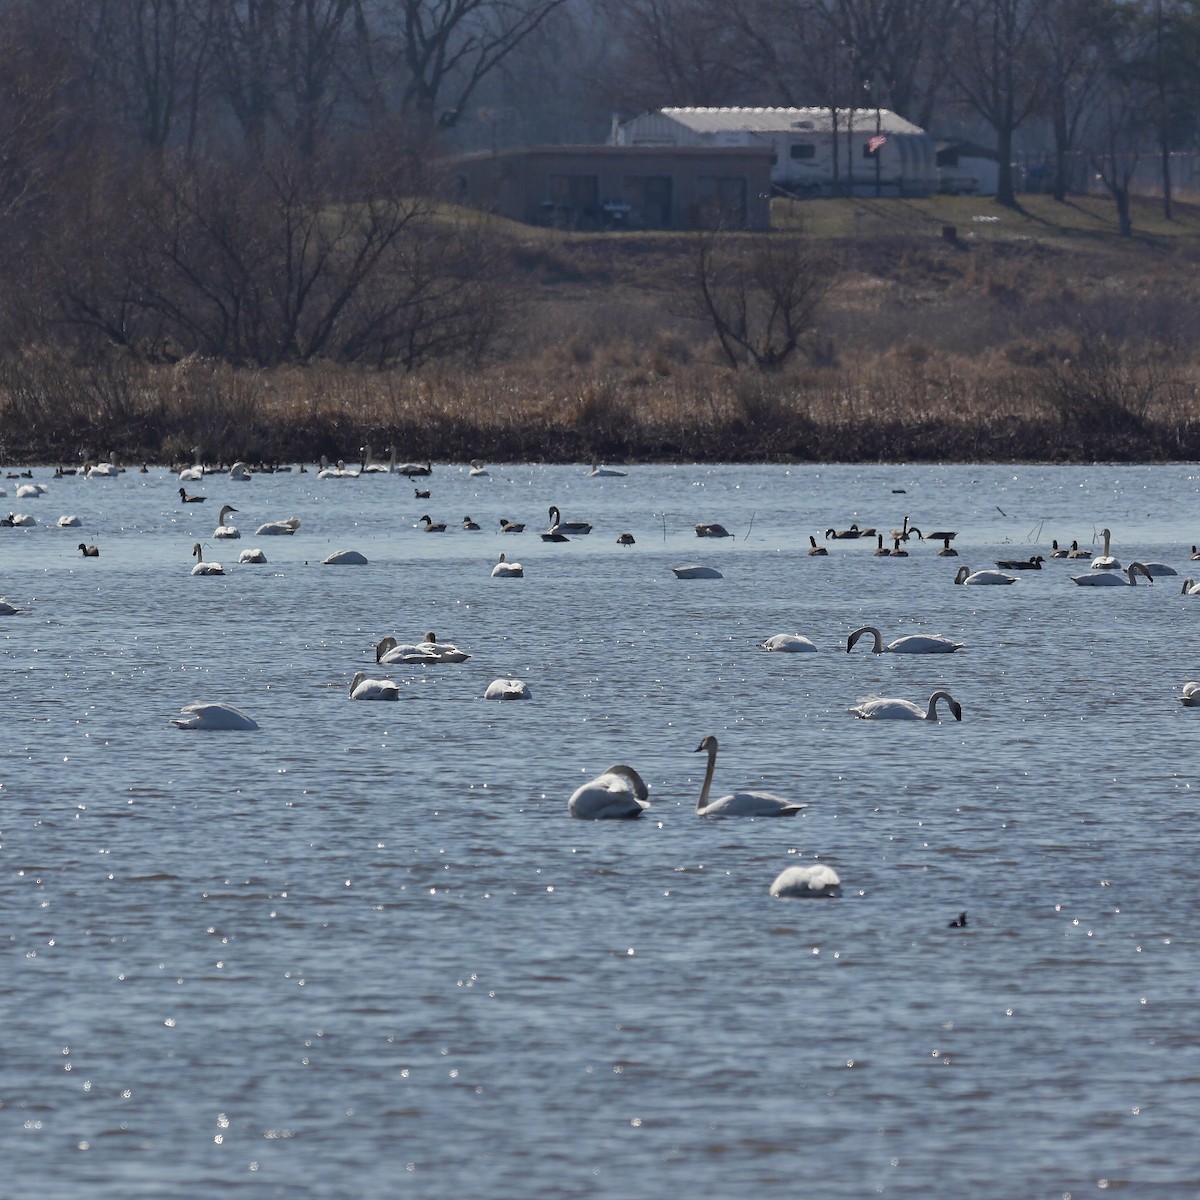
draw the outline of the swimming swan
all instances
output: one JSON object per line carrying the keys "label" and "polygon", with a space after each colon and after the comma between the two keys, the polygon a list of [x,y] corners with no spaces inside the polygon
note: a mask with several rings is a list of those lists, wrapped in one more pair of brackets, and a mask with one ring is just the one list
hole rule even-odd
{"label": "swimming swan", "polygon": [[715,568],[696,564],[689,564],[670,568],[678,579],[723,579],[722,573]]}
{"label": "swimming swan", "polygon": [[939,699],[946,699],[956,721],[962,721],[962,707],[946,690],[937,690],[931,696],[926,710],[911,702],[903,699],[885,698],[872,698],[846,710],[860,719],[892,719],[937,721],[936,704]]}
{"label": "swimming swan", "polygon": [[769,894],[775,897],[790,898],[834,898],[841,895],[840,878],[832,868],[823,863],[804,867],[794,866],[782,871],[770,885]]}
{"label": "swimming swan", "polygon": [[523,680],[515,679],[496,679],[489,684],[485,691],[484,698],[491,700],[510,700],[531,698],[530,690]]}
{"label": "swimming swan", "polygon": [[225,505],[220,510],[218,526],[213,533],[213,538],[234,539],[241,537],[240,531],[232,524],[227,524],[227,515],[239,511],[229,505]]}
{"label": "swimming swan", "polygon": [[605,467],[598,464],[593,463],[586,477],[625,477],[627,472],[614,468]]}
{"label": "swimming swan", "polygon": [[766,817],[793,816],[808,806],[802,803],[794,803],[770,792],[753,790],[734,792],[709,803],[709,797],[718,749],[718,743],[715,735],[709,734],[703,738],[695,752],[707,751],[708,759],[704,781],[696,804],[696,814],[703,817],[712,816],[759,816]]}
{"label": "swimming swan", "polygon": [[591,820],[608,819],[631,819],[639,817],[650,805],[648,801],[648,788],[636,770],[626,764],[618,764],[608,768],[605,772],[579,787],[569,798],[568,811],[572,817]]}
{"label": "swimming swan", "polygon": [[818,648],[809,638],[797,634],[783,633],[770,637],[760,644],[760,648],[769,651],[791,653],[815,652]]}
{"label": "swimming swan", "polygon": [[1000,571],[987,569],[973,572],[965,564],[958,569],[954,579],[954,584],[971,585],[996,585],[1011,584],[1017,582],[1017,577]]}
{"label": "swimming swan", "polygon": [[1191,681],[1184,684],[1180,698],[1181,702],[1184,706],[1195,707],[1200,706],[1200,682]]}
{"label": "swimming swan", "polygon": [[524,574],[523,567],[521,563],[507,561],[504,553],[500,552],[499,560],[492,569],[490,576],[504,578],[521,578]]}
{"label": "swimming swan", "polygon": [[321,561],[326,565],[366,565],[368,561],[362,553],[355,550],[341,550],[332,553]]}
{"label": "swimming swan", "polygon": [[1182,595],[1196,596],[1200,594],[1200,584],[1197,584],[1194,580],[1189,577],[1184,580],[1181,590]]}
{"label": "swimming swan", "polygon": [[409,664],[436,664],[440,660],[427,643],[415,644],[398,644],[396,638],[388,636],[380,640],[376,647],[376,662],[382,665]]}
{"label": "swimming swan", "polygon": [[209,731],[259,730],[259,725],[241,710],[231,705],[220,703],[197,702],[181,708],[181,716],[171,719],[170,723],[179,729]]}
{"label": "swimming swan", "polygon": [[362,459],[360,474],[391,473],[395,471],[396,465],[396,450],[394,446],[389,447],[390,458],[387,464],[376,463],[372,461],[371,447],[367,445],[359,449]]}
{"label": "swimming swan", "polygon": [[898,638],[885,645],[880,631],[876,627],[866,626],[856,630],[849,635],[846,648],[848,654],[864,634],[872,635],[874,639],[873,653],[880,654],[886,652],[893,653],[916,654],[951,653],[964,647],[965,643],[959,643],[940,635],[909,635]]}
{"label": "swimming swan", "polygon": [[251,473],[247,464],[243,461],[237,461],[231,467],[229,473],[229,480],[244,482],[251,480]]}
{"label": "swimming swan", "polygon": [[264,523],[256,529],[256,536],[276,536],[293,535],[302,523],[300,519],[294,517],[279,521],[272,521]]}
{"label": "swimming swan", "polygon": [[192,555],[197,560],[190,573],[194,576],[225,575],[225,573],[221,564],[217,562],[207,562],[203,560],[201,543],[194,543]]}
{"label": "swimming swan", "polygon": [[371,701],[398,701],[399,692],[398,685],[389,679],[368,678],[364,672],[359,671],[354,676],[350,684],[349,695],[350,700]]}
{"label": "swimming swan", "polygon": [[82,522],[76,514],[64,514],[57,519],[57,526],[64,528],[73,528],[82,526]]}
{"label": "swimming swan", "polygon": [[239,564],[265,564],[267,561],[265,554],[261,548],[246,548],[241,551],[238,558]]}
{"label": "swimming swan", "polygon": [[550,527],[548,532],[556,530],[564,535],[584,535],[590,533],[593,527],[591,523],[584,521],[562,521],[559,507],[551,505],[549,509]]}
{"label": "swimming swan", "polygon": [[1111,531],[1106,528],[1101,531],[1104,543],[1103,554],[1092,559],[1091,565],[1093,569],[1102,570],[1121,570],[1121,564],[1110,554]]}
{"label": "swimming swan", "polygon": [[1139,562],[1134,562],[1125,570],[1123,578],[1119,569],[1111,573],[1087,574],[1071,578],[1074,583],[1080,586],[1135,586],[1135,574],[1142,574],[1153,584],[1153,577],[1143,564]]}

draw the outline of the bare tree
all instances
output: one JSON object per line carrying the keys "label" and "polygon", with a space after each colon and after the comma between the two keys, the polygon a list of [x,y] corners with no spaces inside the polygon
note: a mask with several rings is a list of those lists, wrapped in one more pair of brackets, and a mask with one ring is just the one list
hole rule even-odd
{"label": "bare tree", "polygon": [[693,266],[693,298],[698,315],[710,322],[727,363],[736,369],[745,362],[764,370],[777,368],[794,355],[813,328],[814,321],[833,279],[829,264],[802,233],[743,235],[712,233],[697,239]]}
{"label": "bare tree", "polygon": [[995,132],[999,163],[997,201],[1012,208],[1016,206],[1012,169],[1013,137],[1022,124],[1043,105],[1045,94],[1045,71],[1040,52],[1039,25],[1040,0],[965,0],[960,13],[953,74],[957,86],[970,105]]}

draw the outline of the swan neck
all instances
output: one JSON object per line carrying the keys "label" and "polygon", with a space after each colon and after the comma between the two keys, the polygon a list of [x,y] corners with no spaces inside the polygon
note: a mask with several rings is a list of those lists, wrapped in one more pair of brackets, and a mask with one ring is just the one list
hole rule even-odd
{"label": "swan neck", "polygon": [[714,774],[717,749],[716,745],[711,744],[707,747],[708,759],[705,775],[696,808],[697,812],[703,811],[708,806],[711,786]]}

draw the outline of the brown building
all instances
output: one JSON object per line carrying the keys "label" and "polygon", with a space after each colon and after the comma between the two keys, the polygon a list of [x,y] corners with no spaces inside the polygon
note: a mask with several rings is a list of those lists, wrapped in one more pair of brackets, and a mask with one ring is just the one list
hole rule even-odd
{"label": "brown building", "polygon": [[563,146],[530,147],[461,155],[446,164],[451,197],[461,203],[524,223],[570,229],[691,229],[716,227],[761,230],[769,228],[771,147]]}

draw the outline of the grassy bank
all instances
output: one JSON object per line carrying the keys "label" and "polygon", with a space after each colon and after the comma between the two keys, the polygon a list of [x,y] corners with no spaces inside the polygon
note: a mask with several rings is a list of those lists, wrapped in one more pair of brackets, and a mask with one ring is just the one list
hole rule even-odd
{"label": "grassy bank", "polygon": [[1150,461],[1200,458],[1196,313],[1200,313],[1200,207],[1180,204],[1171,223],[1149,202],[1136,206],[1134,239],[1117,238],[1112,206],[1097,198],[1061,204],[1031,196],[1017,214],[979,198],[830,201],[778,205],[773,218],[782,229],[799,221],[828,254],[834,282],[805,353],[772,372],[724,365],[692,294],[696,239],[662,234],[574,235],[497,223],[494,232],[505,247],[512,304],[505,336],[485,363],[441,364],[415,373],[370,371],[326,365],[247,372],[195,358],[158,366],[113,355],[78,364],[47,348],[13,349],[0,360],[0,460],[70,463],[111,453],[131,462],[188,460],[195,445],[212,461],[353,458],[363,443],[419,459],[846,461]]}

